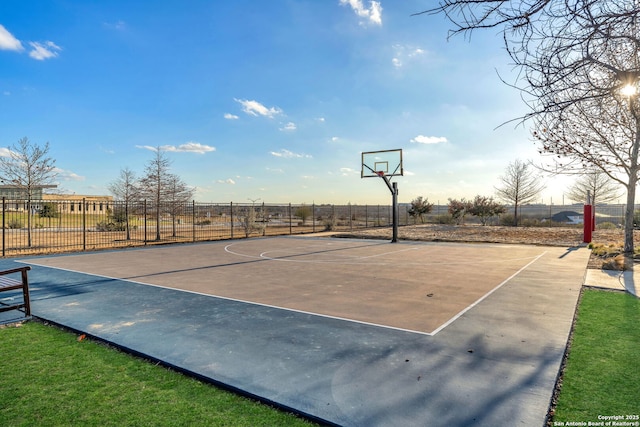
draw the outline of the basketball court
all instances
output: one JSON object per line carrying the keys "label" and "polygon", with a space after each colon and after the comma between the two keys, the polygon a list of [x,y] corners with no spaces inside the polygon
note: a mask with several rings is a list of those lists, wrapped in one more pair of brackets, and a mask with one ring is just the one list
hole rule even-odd
{"label": "basketball court", "polygon": [[262,238],[126,250],[0,260],[0,268],[29,264],[33,315],[95,337],[152,360],[329,425],[350,426],[422,425],[438,426],[461,425],[488,426],[543,425],[565,349],[589,254],[588,249],[510,245],[375,241],[308,237]]}
{"label": "basketball court", "polygon": [[391,193],[393,209],[393,242],[326,238],[308,236],[264,238],[7,260],[0,260],[2,269],[29,264],[33,315],[95,337],[162,364],[329,425],[346,426],[488,426],[543,425],[564,354],[589,255],[588,249],[514,245],[408,242],[397,242],[397,184],[390,179],[403,175],[402,149],[362,153],[362,178],[380,179]]}
{"label": "basketball court", "polygon": [[123,251],[50,257],[27,260],[30,264],[76,272],[89,273],[95,276],[175,289],[282,309],[430,335],[436,333],[543,255],[547,251],[543,247],[494,245],[490,246],[417,243],[390,244],[383,241],[279,237],[219,243],[162,247],[151,250]]}

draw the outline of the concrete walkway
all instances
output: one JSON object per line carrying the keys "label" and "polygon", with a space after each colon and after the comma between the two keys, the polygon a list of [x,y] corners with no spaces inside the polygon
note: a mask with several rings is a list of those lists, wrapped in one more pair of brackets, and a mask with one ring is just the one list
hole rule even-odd
{"label": "concrete walkway", "polygon": [[[565,349],[590,251],[585,248],[550,248],[542,256],[505,282],[436,334],[431,336],[324,317],[80,273],[35,266],[30,274],[34,315],[82,332],[100,331],[99,338],[236,390],[333,425],[358,426],[543,426]],[[21,260],[1,260],[0,268],[10,268]]]}
{"label": "concrete walkway", "polygon": [[585,285],[588,286],[625,291],[639,298],[640,269],[639,267],[636,271],[624,271],[602,270],[588,269],[586,274]]}

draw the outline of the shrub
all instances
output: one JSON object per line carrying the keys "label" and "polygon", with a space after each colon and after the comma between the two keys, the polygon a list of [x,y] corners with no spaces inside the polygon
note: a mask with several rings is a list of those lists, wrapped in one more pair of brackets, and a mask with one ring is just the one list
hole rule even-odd
{"label": "shrub", "polygon": [[434,221],[435,223],[440,224],[445,224],[449,225],[455,223],[454,219],[451,215],[445,214],[441,214],[436,216],[435,215]]}
{"label": "shrub", "polygon": [[428,198],[424,198],[420,196],[415,199],[411,201],[411,206],[407,209],[407,213],[414,218],[414,223],[419,219],[421,223],[424,223],[424,215],[428,214],[432,211],[433,207],[433,203],[429,203]]}
{"label": "shrub", "polygon": [[23,224],[21,220],[17,219],[12,219],[8,221],[7,226],[10,229],[19,229],[23,228]]}
{"label": "shrub", "polygon": [[506,212],[506,207],[498,202],[494,201],[492,197],[489,197],[477,195],[473,201],[472,204],[468,210],[473,216],[477,216],[483,226],[486,225],[491,217],[497,216]]}
{"label": "shrub", "polygon": [[39,216],[42,218],[58,218],[60,215],[58,211],[57,210],[56,204],[49,202],[43,204],[42,208],[38,211]]}
{"label": "shrub", "polygon": [[607,230],[618,229],[618,226],[615,224],[611,222],[603,222],[597,224],[597,228],[603,230]]}
{"label": "shrub", "polygon": [[96,224],[96,231],[104,232],[109,231],[124,231],[125,229],[125,224],[121,223],[117,223],[102,221],[97,223]]}
{"label": "shrub", "polygon": [[515,223],[515,219],[513,214],[508,214],[500,216],[500,222],[499,220],[500,225],[505,226],[513,226]]}
{"label": "shrub", "polygon": [[202,226],[207,225],[211,225],[212,221],[209,219],[205,219],[196,222],[196,225]]}
{"label": "shrub", "polygon": [[[541,222],[539,219],[533,218],[522,218],[520,222],[520,225],[524,227],[537,227],[542,226]],[[548,226],[551,224],[547,223],[543,225]]]}
{"label": "shrub", "polygon": [[312,210],[311,206],[303,205],[296,208],[293,215],[301,219],[303,224],[304,224],[309,217],[312,216]]}
{"label": "shrub", "polygon": [[621,254],[614,257],[607,258],[603,263],[602,269],[608,270],[625,271],[633,269],[633,259],[624,255],[625,254]]}
{"label": "shrub", "polygon": [[326,218],[323,222],[325,232],[326,231],[331,231],[335,228],[336,224],[336,222],[333,216],[331,214],[330,216]]}
{"label": "shrub", "polygon": [[467,213],[469,213],[473,206],[472,202],[465,200],[467,199],[462,198],[461,200],[453,199],[449,199],[448,211],[458,226],[464,223],[464,219]]}

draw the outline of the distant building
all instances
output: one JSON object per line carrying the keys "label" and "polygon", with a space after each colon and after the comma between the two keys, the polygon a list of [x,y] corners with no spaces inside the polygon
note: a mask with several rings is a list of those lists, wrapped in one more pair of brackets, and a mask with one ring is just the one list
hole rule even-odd
{"label": "distant building", "polygon": [[[1,184],[0,187],[0,197],[10,201],[23,200],[27,199],[27,194],[26,189],[22,186]],[[48,189],[57,188],[57,185],[41,185],[32,187],[32,200],[38,200],[43,198],[43,190]]]}
{"label": "distant building", "polygon": [[550,218],[553,222],[570,224],[575,225],[579,224],[583,224],[583,215],[577,212],[571,211],[564,211],[557,213]]}
{"label": "distant building", "polygon": [[[33,212],[37,212],[41,210],[44,203],[50,202],[55,204],[58,212],[63,213],[71,213],[80,214],[83,212],[99,214],[105,214],[108,209],[112,208],[113,200],[113,196],[78,195],[45,194],[42,190],[47,189],[57,188],[57,185],[43,185],[32,188],[31,207]],[[27,208],[26,203],[27,196],[24,187],[13,185],[0,185],[0,197],[4,200],[6,210],[17,211],[26,211]]]}
{"label": "distant building", "polygon": [[83,195],[69,195],[47,194],[43,194],[42,202],[52,202],[56,204],[58,208],[58,212],[63,213],[81,214],[83,212],[94,214],[103,214],[113,207],[113,196]]}

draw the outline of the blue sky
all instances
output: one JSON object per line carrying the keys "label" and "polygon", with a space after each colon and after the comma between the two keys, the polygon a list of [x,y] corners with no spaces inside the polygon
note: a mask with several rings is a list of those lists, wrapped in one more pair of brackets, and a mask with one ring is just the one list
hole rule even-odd
{"label": "blue sky", "polygon": [[[517,92],[500,82],[497,72],[509,79],[512,71],[497,30],[475,33],[470,41],[457,37],[447,41],[448,24],[442,16],[410,16],[431,6],[432,1],[290,0],[263,1],[249,0],[219,1],[53,0],[45,1],[3,0],[0,4],[0,154],[24,136],[37,143],[50,142],[50,153],[59,168],[59,187],[69,194],[108,194],[107,188],[125,166],[141,175],[156,146],[166,150],[174,172],[196,189],[196,200],[215,202],[259,200],[269,203],[390,203],[390,192],[378,178],[360,179],[360,152],[403,148],[405,176],[397,178],[401,203],[422,195],[433,202],[446,203],[446,199],[492,194],[505,167],[515,159],[537,159],[537,152],[527,128],[511,125],[497,126],[526,112]],[[565,183],[551,182],[541,199],[561,203]]]}

